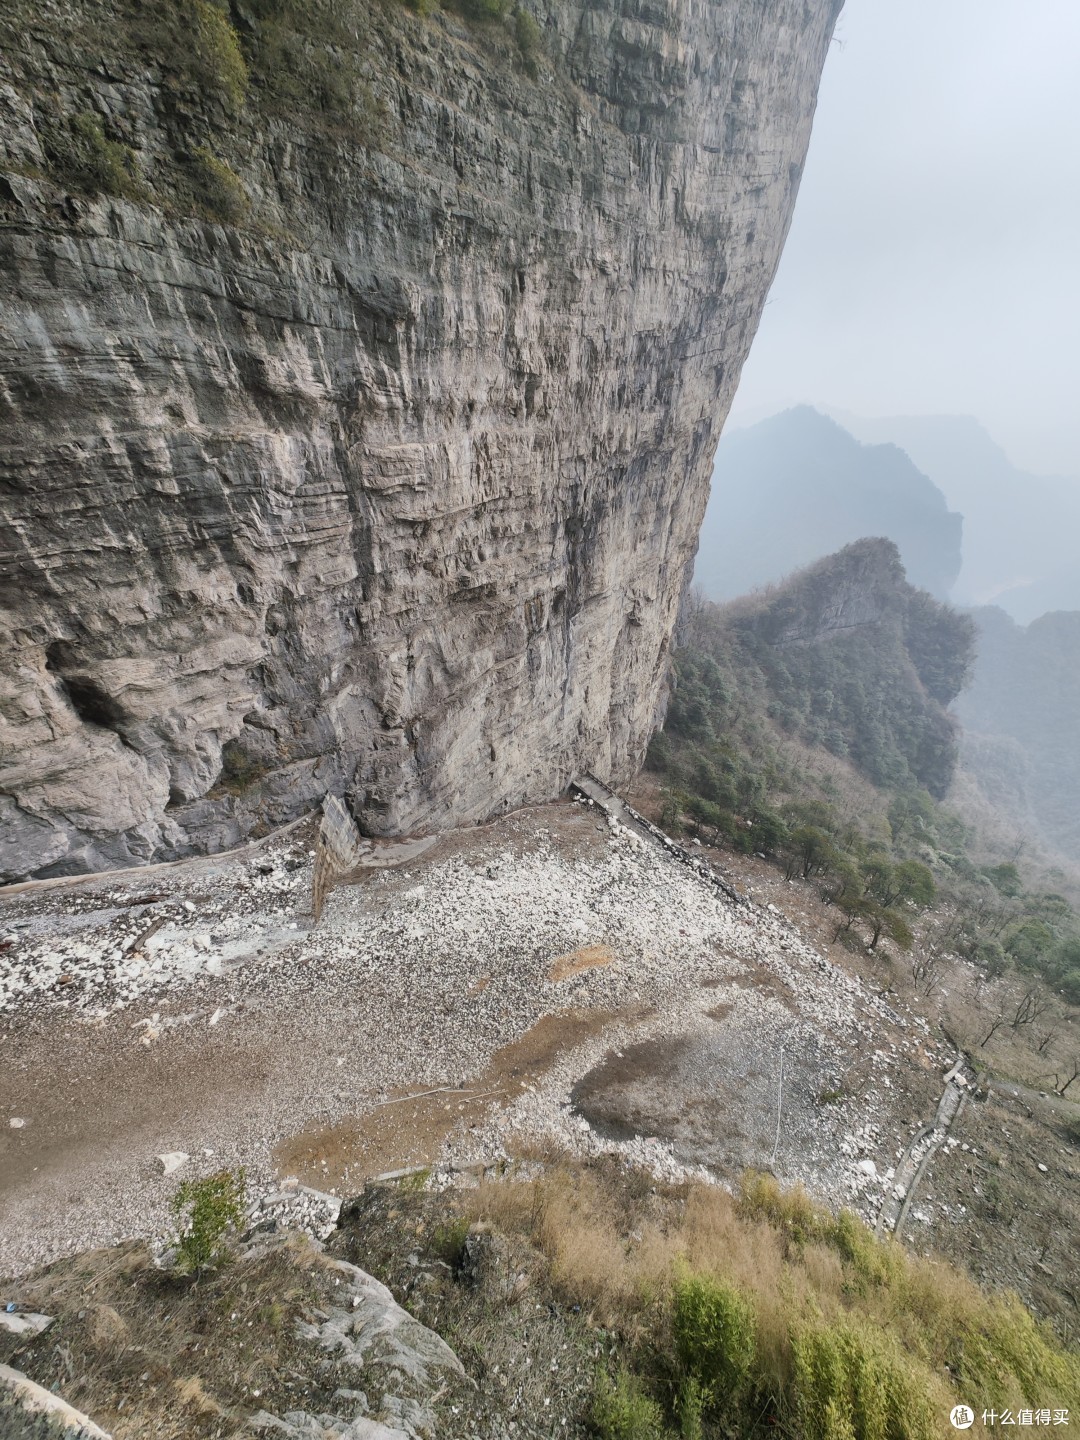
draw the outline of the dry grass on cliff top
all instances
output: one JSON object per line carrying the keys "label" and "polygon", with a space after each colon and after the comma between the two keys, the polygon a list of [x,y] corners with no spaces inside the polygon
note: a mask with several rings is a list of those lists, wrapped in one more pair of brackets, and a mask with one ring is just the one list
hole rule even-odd
{"label": "dry grass on cliff top", "polygon": [[845,1432],[816,1427],[809,1415],[805,1355],[807,1337],[863,1346],[857,1363],[891,1378],[914,1407],[908,1437],[940,1433],[949,1408],[958,1401],[987,1406],[1080,1406],[1080,1352],[1064,1347],[1048,1326],[1038,1324],[1012,1293],[988,1294],[949,1264],[917,1258],[892,1240],[880,1241],[849,1212],[836,1216],[814,1204],[800,1188],[783,1193],[771,1176],[747,1175],[737,1198],[714,1186],[657,1187],[647,1175],[565,1162],[547,1166],[532,1182],[490,1181],[462,1200],[468,1219],[525,1239],[547,1257],[553,1287],[591,1312],[595,1322],[622,1334],[641,1373],[654,1376],[672,1368],[672,1326],[681,1276],[705,1277],[746,1300],[753,1318],[754,1355],[747,1396],[788,1433],[831,1440]]}
{"label": "dry grass on cliff top", "polygon": [[[505,1176],[469,1190],[429,1193],[420,1178],[368,1187],[347,1212],[329,1248],[371,1269],[457,1349],[476,1385],[470,1406],[495,1429],[459,1429],[447,1411],[439,1435],[505,1434],[509,1398],[519,1391],[527,1398],[526,1416],[547,1415],[564,1435],[612,1440],[784,1436],[791,1440],[930,1440],[948,1432],[947,1411],[961,1399],[976,1407],[1080,1407],[1080,1355],[1034,1321],[1014,1296],[984,1293],[954,1267],[917,1258],[892,1241],[880,1242],[851,1214],[834,1215],[767,1176],[747,1174],[737,1197],[711,1186],[668,1186],[612,1160],[579,1163],[554,1150],[528,1155]],[[0,1356],[53,1386],[122,1440],[235,1435],[252,1411],[327,1410],[340,1379],[296,1333],[295,1319],[333,1297],[317,1248],[296,1235],[271,1253],[190,1282],[156,1270],[145,1247],[136,1243],[63,1261],[20,1285],[20,1299],[59,1317],[47,1336],[0,1346]],[[713,1381],[731,1335],[716,1344],[716,1317],[740,1320],[744,1370],[739,1385],[688,1422],[687,1379]],[[412,1289],[421,1270],[427,1287]]]}

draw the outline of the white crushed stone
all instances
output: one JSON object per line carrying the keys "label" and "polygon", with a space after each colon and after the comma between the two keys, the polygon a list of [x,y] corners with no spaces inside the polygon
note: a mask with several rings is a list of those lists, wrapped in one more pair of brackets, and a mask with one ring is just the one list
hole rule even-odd
{"label": "white crushed stone", "polygon": [[[495,1050],[522,1035],[544,1015],[561,1010],[656,1011],[650,1021],[614,1024],[557,1059],[536,1083],[473,1130],[451,1135],[437,1164],[436,1184],[462,1166],[495,1161],[526,1134],[553,1137],[581,1154],[614,1153],[669,1180],[714,1178],[707,1169],[681,1162],[670,1143],[643,1135],[617,1142],[595,1134],[568,1105],[572,1085],[612,1048],[678,1027],[683,1034],[708,1025],[702,1012],[724,1001],[735,1007],[748,1036],[769,1037],[783,1019],[791,1042],[829,1051],[880,1050],[882,1025],[905,1025],[890,1007],[819,953],[776,909],[734,905],[692,870],[616,823],[607,823],[587,854],[578,854],[545,827],[542,809],[523,812],[441,859],[426,858],[331,892],[318,930],[310,930],[311,853],[297,854],[295,838],[271,842],[255,857],[28,894],[11,900],[5,927],[15,944],[0,953],[0,1028],[57,1018],[98,1027],[134,1010],[132,1044],[166,1046],[180,1027],[243,1027],[248,1009],[292,1003],[298,1017],[322,1017],[298,1030],[311,1048],[308,1090],[266,1095],[264,1113],[214,1117],[200,1134],[161,1135],[192,1155],[191,1174],[243,1163],[248,1170],[251,1224],[284,1223],[325,1239],[341,1201],[276,1179],[270,1154],[273,1143],[318,1118],[326,1125],[369,1108],[398,1090],[461,1085],[482,1072]],[[80,1174],[77,1218],[62,1192],[39,1191],[8,1203],[6,1267],[13,1273],[69,1252],[135,1235],[168,1235],[170,1188],[146,1149],[106,1175]],[[881,1175],[893,1145],[879,1094],[870,1090],[822,1112],[820,1139],[804,1154],[784,1156],[782,1174],[875,1213],[887,1182]],[[617,960],[557,984],[547,979],[552,960],[587,945],[612,948]],[[787,1020],[778,1002],[746,981],[759,967],[794,992],[798,1013]],[[911,1050],[926,1047],[925,1035],[912,1025]],[[879,1157],[874,1173],[855,1161]],[[341,1042],[360,1032],[363,1046]]]}

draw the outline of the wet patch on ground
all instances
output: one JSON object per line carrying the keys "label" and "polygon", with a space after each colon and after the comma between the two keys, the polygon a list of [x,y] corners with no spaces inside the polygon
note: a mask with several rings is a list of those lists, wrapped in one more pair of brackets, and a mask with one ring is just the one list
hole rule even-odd
{"label": "wet patch on ground", "polygon": [[574,1086],[571,1096],[574,1108],[601,1137],[625,1141],[635,1136],[667,1142],[680,1163],[704,1166],[730,1184],[746,1169],[787,1169],[796,1147],[810,1153],[834,1127],[815,1099],[836,1073],[836,1058],[809,1029],[794,1033],[788,1016],[782,1012],[769,1017],[759,1014],[751,1026],[733,1004],[705,1012],[714,1025],[687,1033],[669,1033],[609,1053]]}
{"label": "wet patch on ground", "polygon": [[521,1037],[496,1051],[489,1066],[469,1086],[440,1087],[418,1094],[396,1093],[366,1112],[330,1126],[306,1130],[276,1145],[273,1156],[281,1174],[292,1174],[312,1186],[349,1186],[396,1169],[433,1166],[451,1133],[475,1131],[493,1108],[504,1107],[543,1075],[558,1057],[566,1054],[587,1039],[600,1033],[614,1020],[635,1019],[633,1013],[601,1011],[562,1011],[544,1016]]}

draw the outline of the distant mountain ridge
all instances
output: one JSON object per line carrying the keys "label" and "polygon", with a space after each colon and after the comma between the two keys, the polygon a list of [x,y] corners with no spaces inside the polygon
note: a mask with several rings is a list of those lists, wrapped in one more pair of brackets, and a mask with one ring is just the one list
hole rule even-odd
{"label": "distant mountain ridge", "polygon": [[[946,709],[965,683],[972,661],[974,628],[969,618],[907,582],[896,544],[884,538],[867,538],[852,544],[806,568],[767,592],[751,595],[717,609],[707,606],[692,625],[699,633],[699,641],[730,674],[729,691],[756,692],[769,717],[790,735],[849,759],[873,784],[902,790],[918,785],[941,798],[952,780],[957,756],[957,725]],[[666,728],[691,733],[687,709],[699,703],[682,664]],[[710,702],[722,714],[719,687]]]}
{"label": "distant mountain ridge", "polygon": [[779,580],[845,545],[867,537],[886,537],[895,543],[912,584],[944,599],[960,572],[962,517],[950,511],[941,492],[895,444],[862,444],[834,420],[807,406],[799,406],[722,438],[716,455],[710,500],[701,531],[694,578],[710,599],[723,601]]}
{"label": "distant mountain ridge", "polygon": [[873,444],[889,442],[900,446],[964,517],[963,561],[952,597],[956,603],[971,605],[996,604],[1023,625],[1052,610],[1080,610],[1080,484],[1061,477],[1032,475],[1015,466],[978,421],[968,416],[903,416],[867,419],[834,409],[828,413],[861,441]]}
{"label": "distant mountain ridge", "polygon": [[1006,804],[1018,821],[1033,824],[1044,839],[1069,858],[1080,860],[1080,735],[1077,718],[1080,713],[1080,611],[1050,613],[1021,628],[999,607],[984,607],[972,612],[978,628],[976,667],[971,681],[952,707],[964,727],[963,762],[992,804]]}

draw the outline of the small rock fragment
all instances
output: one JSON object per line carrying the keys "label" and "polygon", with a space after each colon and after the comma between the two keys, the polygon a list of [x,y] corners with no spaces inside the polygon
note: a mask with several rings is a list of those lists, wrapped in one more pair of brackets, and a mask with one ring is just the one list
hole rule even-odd
{"label": "small rock fragment", "polygon": [[43,1333],[54,1321],[54,1317],[32,1312],[18,1312],[10,1313],[0,1310],[0,1329],[16,1335],[35,1335]]}

